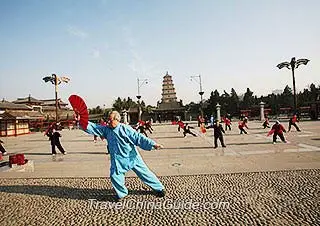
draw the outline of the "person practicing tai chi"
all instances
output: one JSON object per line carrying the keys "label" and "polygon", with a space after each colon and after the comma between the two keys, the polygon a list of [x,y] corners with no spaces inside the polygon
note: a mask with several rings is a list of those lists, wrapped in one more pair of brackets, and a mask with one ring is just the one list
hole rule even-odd
{"label": "person practicing tai chi", "polygon": [[119,201],[128,195],[128,190],[125,185],[125,173],[130,170],[134,171],[140,179],[154,191],[156,196],[161,197],[165,197],[165,188],[154,173],[146,165],[140,155],[136,147],[137,146],[145,150],[158,149],[162,148],[162,145],[158,144],[154,141],[150,139],[133,129],[131,126],[120,123],[121,117],[118,111],[113,111],[109,114],[108,121],[108,126],[102,126],[89,122],[86,129],[82,129],[89,134],[94,134],[98,136],[103,137],[107,140],[109,149],[111,162],[110,171],[110,176],[112,185],[115,190],[117,195],[116,198]]}
{"label": "person practicing tai chi", "polygon": [[281,140],[285,143],[287,143],[283,134],[283,132],[287,132],[286,131],[282,124],[277,120],[273,126],[272,127],[267,136],[271,136],[269,135],[273,134],[273,144],[275,144],[277,139],[277,136],[279,136]]}
{"label": "person practicing tai chi", "polygon": [[288,133],[291,129],[291,126],[294,126],[298,132],[302,132],[301,131],[297,125],[296,122],[298,122],[297,115],[295,114],[290,118],[289,122]]}
{"label": "person practicing tai chi", "polygon": [[0,141],[0,150],[3,155],[7,155],[8,154],[4,147],[3,147],[2,143],[4,143],[1,139]]}
{"label": "person practicing tai chi", "polygon": [[229,127],[230,132],[231,130],[231,121],[227,116],[223,118],[223,120],[225,124],[225,130],[227,131]]}
{"label": "person practicing tai chi", "polygon": [[265,120],[262,125],[264,129],[266,128],[270,128],[269,124],[269,120],[267,116],[265,119]]}
{"label": "person practicing tai chi", "polygon": [[149,120],[148,119],[145,123],[145,129],[149,131],[150,133],[151,135],[153,130],[153,129],[151,125],[151,121]]}
{"label": "person practicing tai chi", "polygon": [[217,140],[219,139],[222,146],[222,147],[226,147],[225,143],[224,145],[223,133],[225,133],[225,132],[222,126],[219,122],[219,120],[216,120],[213,126],[214,138],[214,148],[217,148],[218,146]]}
{"label": "person practicing tai chi", "polygon": [[143,133],[147,138],[148,136],[145,129],[145,122],[141,120],[140,119],[136,125],[135,129],[137,130],[135,131],[139,131],[142,135]]}
{"label": "person practicing tai chi", "polygon": [[180,132],[180,130],[184,128],[185,125],[184,125],[183,121],[180,120],[177,122],[178,126],[178,132]]}
{"label": "person practicing tai chi", "polygon": [[183,134],[185,138],[186,136],[186,134],[190,134],[196,137],[196,136],[198,136],[189,129],[193,129],[193,127],[189,126],[188,123],[186,123],[183,128]]}
{"label": "person practicing tai chi", "polygon": [[238,127],[240,130],[240,134],[244,133],[247,134],[246,130],[243,128],[247,128],[248,130],[247,121],[248,123],[248,118],[246,117],[242,120],[244,121],[239,121],[239,123]]}
{"label": "person practicing tai chi", "polygon": [[62,146],[60,142],[60,140],[61,134],[57,131],[58,127],[59,126],[55,123],[54,123],[46,130],[48,131],[44,134],[48,136],[51,143],[52,155],[54,158],[56,154],[55,146],[56,147],[57,147],[61,153],[65,155],[67,154],[63,147]]}

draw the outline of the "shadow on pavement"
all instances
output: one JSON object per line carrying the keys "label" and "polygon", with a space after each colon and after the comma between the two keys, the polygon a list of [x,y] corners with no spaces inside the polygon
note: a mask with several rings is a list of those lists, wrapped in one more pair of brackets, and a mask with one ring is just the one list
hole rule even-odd
{"label": "shadow on pavement", "polygon": [[50,142],[50,140],[46,139],[37,139],[33,140],[26,140],[23,142]]}
{"label": "shadow on pavement", "polygon": [[[102,155],[106,155],[106,152],[67,152],[67,155],[74,154],[95,154]],[[52,154],[48,152],[49,153],[23,153],[26,155],[52,155]],[[59,151],[56,152],[59,154]]]}
{"label": "shadow on pavement", "polygon": [[166,147],[163,149],[211,149],[214,147],[210,146],[207,146],[203,147]]}
{"label": "shadow on pavement", "polygon": [[175,138],[184,138],[182,134],[181,136],[173,136],[159,137],[152,137],[152,139],[162,139]]}
{"label": "shadow on pavement", "polygon": [[23,153],[26,155],[53,155],[49,152],[45,153]]}
{"label": "shadow on pavement", "polygon": [[[210,149],[214,147],[212,146],[202,146],[198,147],[166,147],[163,149]],[[269,144],[270,146],[271,142],[269,141],[265,141],[267,142],[258,142],[252,143],[254,142],[250,143],[249,142],[245,143],[226,143],[227,147],[229,145],[249,145],[253,144],[251,145],[262,144]],[[220,144],[219,141],[218,144]]]}
{"label": "shadow on pavement", "polygon": [[157,131],[158,134],[165,133],[165,134],[172,133],[176,133],[179,131]]}
{"label": "shadow on pavement", "polygon": [[106,152],[73,152],[70,154],[95,154],[100,155],[98,154],[102,155],[106,155]]}
{"label": "shadow on pavement", "polygon": [[[89,140],[75,140],[77,139],[71,140],[66,140],[62,138],[61,140],[62,144],[64,142],[93,142],[93,139]],[[50,140],[46,140],[36,139],[34,140],[27,140],[24,142],[48,142],[50,145]]]}
{"label": "shadow on pavement", "polygon": [[[82,200],[95,199],[99,201],[112,201],[110,202],[116,201],[115,197],[115,193],[113,189],[104,189],[82,188],[76,188],[60,186],[55,186],[39,185],[41,186],[33,185],[11,185],[9,186],[0,186],[0,192],[12,193],[17,194],[22,194],[35,195],[46,196],[56,198],[71,199]],[[153,192],[148,190],[129,190],[129,195],[137,195],[135,196],[153,194]]]}
{"label": "shadow on pavement", "polygon": [[249,143],[251,142],[241,143],[228,143],[225,145],[249,145],[254,144],[252,145],[259,144],[269,144],[269,145],[273,143],[270,141],[266,141],[264,142],[253,142]]}
{"label": "shadow on pavement", "polygon": [[[251,130],[260,130],[264,128],[262,127],[260,127],[256,128],[258,127],[251,128],[248,126],[250,129]],[[266,130],[268,129],[267,127]]]}

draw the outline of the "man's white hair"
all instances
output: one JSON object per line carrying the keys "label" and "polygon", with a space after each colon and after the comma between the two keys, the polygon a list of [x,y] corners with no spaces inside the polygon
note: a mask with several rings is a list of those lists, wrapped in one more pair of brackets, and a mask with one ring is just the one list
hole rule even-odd
{"label": "man's white hair", "polygon": [[119,121],[120,123],[121,119],[121,116],[119,112],[117,111],[112,111],[109,115],[109,116],[113,115],[113,119]]}

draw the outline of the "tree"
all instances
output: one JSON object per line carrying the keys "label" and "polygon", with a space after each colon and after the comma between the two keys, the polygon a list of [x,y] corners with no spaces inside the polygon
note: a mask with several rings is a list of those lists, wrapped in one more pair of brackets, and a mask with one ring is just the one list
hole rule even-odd
{"label": "tree", "polygon": [[93,108],[88,110],[89,112],[89,114],[103,114],[104,113],[100,106],[95,107],[97,108]]}
{"label": "tree", "polygon": [[191,102],[185,106],[186,110],[191,113],[196,114],[200,113],[199,112],[200,106],[200,104],[198,103]]}
{"label": "tree", "polygon": [[280,97],[279,104],[283,106],[284,107],[292,107],[293,105],[293,100],[292,89],[287,85],[284,89],[284,90]]}
{"label": "tree", "polygon": [[320,93],[320,85],[318,89],[316,88],[315,84],[312,83],[310,86],[310,97],[311,95],[310,101],[316,101],[318,97],[318,96]]}
{"label": "tree", "polygon": [[[126,109],[127,110],[132,107],[137,107],[137,103],[135,102],[129,97],[127,99],[125,98],[122,100],[119,96],[115,101],[113,105],[113,109],[118,111],[120,112]],[[141,104],[143,102],[142,100]],[[144,102],[143,104],[145,105]]]}
{"label": "tree", "polygon": [[229,104],[228,113],[229,113],[233,115],[238,113],[239,111],[239,98],[235,90],[233,88],[231,89],[230,100]]}
{"label": "tree", "polygon": [[220,99],[220,95],[218,91],[216,90],[213,92],[211,92],[210,96],[208,100],[209,101],[206,101],[207,108],[205,110],[205,114],[208,115],[215,114],[216,110],[216,106]]}
{"label": "tree", "polygon": [[118,97],[115,101],[112,106],[114,110],[119,111],[117,112],[121,112],[123,110],[124,106],[124,104],[120,97]]}
{"label": "tree", "polygon": [[247,90],[245,94],[244,95],[243,102],[242,100],[241,106],[243,109],[247,109],[253,106],[254,104],[254,100],[253,93],[248,87]]}

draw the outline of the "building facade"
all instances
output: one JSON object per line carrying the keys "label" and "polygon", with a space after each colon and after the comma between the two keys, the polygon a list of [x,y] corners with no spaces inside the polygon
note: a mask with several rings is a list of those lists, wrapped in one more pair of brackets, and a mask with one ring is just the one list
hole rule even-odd
{"label": "building facade", "polygon": [[[39,100],[34,98],[30,95],[25,98],[19,98],[12,102],[6,101],[4,100],[0,101],[0,136],[14,136],[31,133],[29,131],[41,131],[45,129],[50,124],[55,120],[55,100]],[[59,108],[58,115],[59,113],[59,121],[62,126],[66,127],[73,123],[74,119],[73,115],[73,111],[67,108],[67,103],[62,102],[59,98],[58,104]]]}

